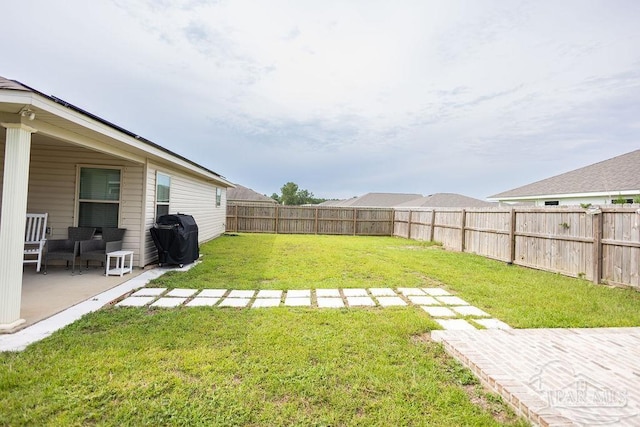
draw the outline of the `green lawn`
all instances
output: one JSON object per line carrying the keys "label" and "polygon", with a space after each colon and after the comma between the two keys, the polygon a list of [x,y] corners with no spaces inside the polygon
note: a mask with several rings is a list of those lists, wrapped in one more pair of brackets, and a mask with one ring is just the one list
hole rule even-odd
{"label": "green lawn", "polygon": [[[182,307],[177,309],[107,308],[88,316],[19,353],[0,353],[0,425],[452,425],[525,425],[494,395],[484,392],[472,375],[444,353],[440,345],[429,341],[427,332],[439,326],[419,308],[326,309],[306,308],[238,309]],[[244,235],[216,239],[202,247],[203,262],[187,273],[172,273],[159,278],[152,286],[201,288],[286,289],[341,287],[444,287],[508,323],[519,327],[640,325],[638,292],[594,286],[586,281],[516,267],[470,255],[444,251],[437,246],[393,238],[261,235]]]}

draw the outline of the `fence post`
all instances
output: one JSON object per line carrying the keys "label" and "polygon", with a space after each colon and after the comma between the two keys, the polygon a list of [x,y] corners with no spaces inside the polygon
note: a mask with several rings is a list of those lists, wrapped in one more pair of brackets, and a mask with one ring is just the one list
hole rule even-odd
{"label": "fence post", "polygon": [[461,232],[461,252],[465,252],[465,235],[466,215],[466,210],[462,208],[461,213],[461,226],[460,224]]}
{"label": "fence post", "polygon": [[233,231],[236,232],[238,232],[239,223],[238,214],[238,206],[236,203],[235,208],[235,226]]}
{"label": "fence post", "polygon": [[357,235],[357,208],[354,208],[353,215],[353,234],[354,236]]}
{"label": "fence post", "polygon": [[276,205],[275,212],[275,234],[278,234],[279,224],[279,205]]}
{"label": "fence post", "polygon": [[592,215],[593,220],[593,266],[594,266],[592,279],[594,284],[599,284],[602,277],[602,267],[603,261],[602,246],[603,222],[603,212],[598,214]]}
{"label": "fence post", "polygon": [[391,217],[391,237],[395,236],[395,220],[396,210],[392,208],[391,211],[392,216]]}
{"label": "fence post", "polygon": [[314,229],[316,236],[318,233],[318,209],[316,206],[315,211],[315,220]]}
{"label": "fence post", "polygon": [[429,241],[432,242],[434,241],[435,233],[435,225],[436,211],[434,208],[432,211],[430,229],[430,234]]}
{"label": "fence post", "polygon": [[516,212],[514,208],[511,208],[510,212],[509,235],[509,244],[508,263],[512,265],[515,260],[516,240]]}
{"label": "fence post", "polygon": [[412,212],[414,212],[410,209],[409,211],[408,224],[407,239],[411,239],[411,234],[412,216]]}

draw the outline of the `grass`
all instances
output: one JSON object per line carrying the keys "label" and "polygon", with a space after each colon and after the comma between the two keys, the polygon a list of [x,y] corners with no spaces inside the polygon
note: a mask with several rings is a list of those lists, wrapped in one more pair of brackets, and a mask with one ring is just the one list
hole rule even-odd
{"label": "grass", "polygon": [[[452,425],[524,425],[497,396],[484,391],[470,372],[447,356],[440,345],[429,341],[427,333],[439,326],[419,308],[325,309],[304,308],[240,309],[184,308],[173,309],[107,308],[87,316],[20,353],[0,353],[0,425]],[[559,326],[636,326],[640,324],[638,292],[595,286],[587,281],[516,267],[470,255],[444,251],[437,246],[393,238],[306,236],[243,235],[221,238],[202,246],[203,262],[186,273],[170,273],[156,280],[153,286],[193,288],[288,289],[333,287],[442,286],[508,323],[522,327]]]}

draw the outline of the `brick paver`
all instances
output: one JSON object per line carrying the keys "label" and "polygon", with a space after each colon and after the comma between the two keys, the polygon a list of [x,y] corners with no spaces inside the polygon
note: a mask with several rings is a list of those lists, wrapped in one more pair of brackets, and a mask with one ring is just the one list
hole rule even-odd
{"label": "brick paver", "polygon": [[556,426],[577,425],[599,425],[640,426],[640,328],[630,328],[483,330],[456,330],[432,331],[432,338],[443,343],[448,352],[472,370],[484,384],[500,395],[520,413],[535,424]]}

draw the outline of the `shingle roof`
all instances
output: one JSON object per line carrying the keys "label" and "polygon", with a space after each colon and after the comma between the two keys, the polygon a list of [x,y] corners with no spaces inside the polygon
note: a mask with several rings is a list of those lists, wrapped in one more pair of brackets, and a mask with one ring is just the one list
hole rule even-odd
{"label": "shingle roof", "polygon": [[460,208],[487,207],[496,206],[496,204],[455,193],[438,193],[416,199],[397,205],[397,207],[453,207]]}
{"label": "shingle roof", "polygon": [[18,82],[4,78],[4,77],[0,76],[0,89],[21,90],[25,91],[29,91],[29,89],[23,85]]}
{"label": "shingle roof", "polygon": [[640,191],[640,149],[632,152],[539,181],[491,196],[490,199],[500,199],[544,195],[597,193],[601,192],[613,194],[622,191]]}
{"label": "shingle roof", "polygon": [[368,193],[362,196],[345,200],[344,203],[339,204],[339,206],[360,207],[390,207],[397,206],[398,204],[422,197],[422,195],[418,194],[390,193]]}
{"label": "shingle roof", "polygon": [[231,188],[227,190],[227,201],[251,202],[268,203],[276,204],[277,202],[273,199],[257,192],[251,189],[235,183],[236,188]]}

